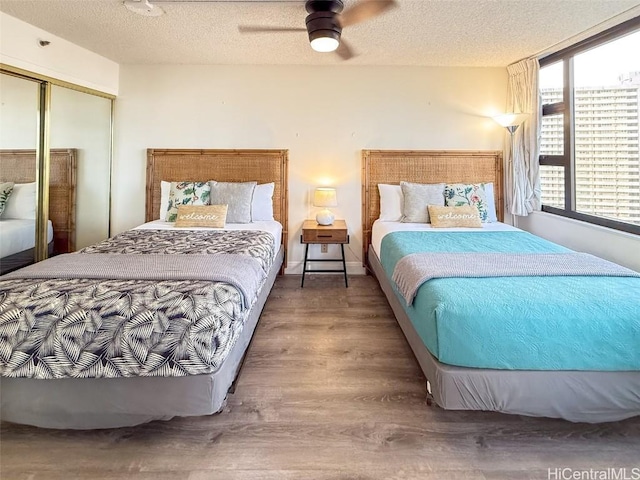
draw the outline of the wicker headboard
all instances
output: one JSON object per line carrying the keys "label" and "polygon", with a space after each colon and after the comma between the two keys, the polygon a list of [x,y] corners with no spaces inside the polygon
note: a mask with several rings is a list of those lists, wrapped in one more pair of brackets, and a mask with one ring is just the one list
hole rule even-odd
{"label": "wicker headboard", "polygon": [[371,239],[371,231],[373,223],[380,216],[380,204],[377,184],[399,184],[401,180],[419,183],[466,183],[493,182],[498,221],[503,221],[503,164],[501,151],[416,151],[362,150],[362,197],[363,207],[362,211],[363,231],[363,265],[366,266],[368,249]]}
{"label": "wicker headboard", "polygon": [[283,225],[283,237],[282,242],[286,258],[286,248],[288,240],[288,150],[252,150],[148,149],[147,154],[146,217],[147,222],[160,218],[160,181],[203,181],[214,180],[228,182],[256,181],[260,184],[274,182],[275,186],[273,196],[274,218]]}
{"label": "wicker headboard", "polygon": [[[50,149],[49,196],[49,218],[53,224],[54,236],[54,253],[66,253],[75,251],[76,192],[76,179],[77,157],[76,149]],[[36,181],[36,155],[35,150],[4,150],[0,151],[0,181],[8,181],[16,183],[30,183]]]}

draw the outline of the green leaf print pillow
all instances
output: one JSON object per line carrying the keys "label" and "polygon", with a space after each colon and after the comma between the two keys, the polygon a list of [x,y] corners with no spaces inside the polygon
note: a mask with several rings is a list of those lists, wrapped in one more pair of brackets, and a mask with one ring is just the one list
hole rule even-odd
{"label": "green leaf print pillow", "polygon": [[175,222],[177,217],[177,213],[179,205],[209,205],[210,201],[210,187],[209,182],[171,182],[167,213],[165,219],[168,222]]}

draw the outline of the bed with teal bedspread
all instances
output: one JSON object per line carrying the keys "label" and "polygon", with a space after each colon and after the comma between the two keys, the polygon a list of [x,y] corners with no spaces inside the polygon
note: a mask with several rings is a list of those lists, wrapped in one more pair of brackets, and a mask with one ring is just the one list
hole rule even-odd
{"label": "bed with teal bedspread", "polygon": [[[412,305],[404,304],[407,314],[428,350],[442,363],[465,367],[518,370],[640,371],[640,277],[555,276],[548,277],[439,278],[430,280],[421,286]],[[562,253],[570,250],[525,232],[513,231],[446,232],[438,231],[401,231],[387,234],[381,242],[381,263],[389,280],[396,264],[403,256],[419,252],[494,252],[517,253]]]}

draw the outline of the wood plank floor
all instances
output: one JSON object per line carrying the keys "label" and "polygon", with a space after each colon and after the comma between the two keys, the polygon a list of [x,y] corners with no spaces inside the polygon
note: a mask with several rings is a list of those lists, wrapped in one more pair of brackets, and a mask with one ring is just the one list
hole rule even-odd
{"label": "wood plank floor", "polygon": [[454,412],[426,406],[424,378],[374,278],[354,276],[345,290],[340,276],[311,276],[300,290],[298,276],[279,277],[265,308],[234,395],[230,395],[224,413],[207,417],[181,418],[129,428],[86,432],[46,430],[3,423],[0,427],[0,476],[3,480],[122,479],[166,480],[253,479],[259,480],[490,479],[537,479],[564,478],[550,475],[548,469],[567,468],[579,470],[625,468],[627,477],[605,477],[630,479],[640,466],[640,417],[622,422],[594,425],[482,412]]}

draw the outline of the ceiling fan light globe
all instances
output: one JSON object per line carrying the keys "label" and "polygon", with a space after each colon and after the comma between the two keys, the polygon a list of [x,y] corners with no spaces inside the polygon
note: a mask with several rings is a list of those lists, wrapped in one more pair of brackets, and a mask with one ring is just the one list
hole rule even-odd
{"label": "ceiling fan light globe", "polygon": [[339,40],[335,38],[331,37],[318,37],[311,40],[310,44],[313,50],[319,52],[325,53],[326,52],[333,52],[338,48],[339,44]]}

